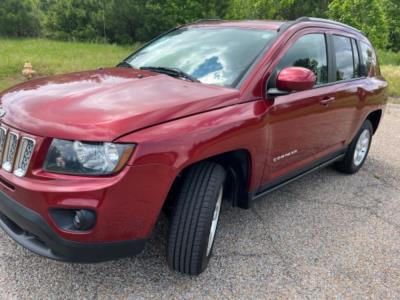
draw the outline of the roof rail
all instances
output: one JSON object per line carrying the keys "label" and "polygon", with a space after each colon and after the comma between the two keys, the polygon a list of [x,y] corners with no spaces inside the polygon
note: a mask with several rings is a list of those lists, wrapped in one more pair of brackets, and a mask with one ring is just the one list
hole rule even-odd
{"label": "roof rail", "polygon": [[212,19],[199,19],[193,22],[192,24],[195,24],[203,22],[218,22],[223,20],[216,18]]}
{"label": "roof rail", "polygon": [[293,21],[291,21],[281,25],[278,31],[284,31],[296,24],[304,22],[318,22],[335,25],[347,28],[353,30],[354,30],[362,34],[364,34],[363,32],[358,29],[343,23],[337,21],[326,19],[310,17],[301,17]]}
{"label": "roof rail", "polygon": [[312,18],[307,18],[311,21],[316,22],[322,22],[326,23],[340,26],[357,31],[357,32],[361,33],[363,32],[356,28],[341,22],[336,21],[328,19],[317,18],[311,17]]}
{"label": "roof rail", "polygon": [[293,21],[290,21],[286,22],[283,24],[278,28],[278,32],[282,32],[285,31],[292,26],[296,24],[300,23],[304,21],[309,21],[309,18],[307,17],[301,17]]}

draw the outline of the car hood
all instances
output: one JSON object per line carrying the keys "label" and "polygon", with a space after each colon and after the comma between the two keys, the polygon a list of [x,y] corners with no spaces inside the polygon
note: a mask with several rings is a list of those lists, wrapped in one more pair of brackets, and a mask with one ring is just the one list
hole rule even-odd
{"label": "car hood", "polygon": [[146,127],[236,103],[239,98],[238,90],[185,81],[157,73],[126,68],[113,68],[62,75],[26,82],[6,91],[0,95],[0,101],[6,113],[2,120],[6,124],[31,134],[66,139],[78,139],[94,141],[111,141],[123,135]]}

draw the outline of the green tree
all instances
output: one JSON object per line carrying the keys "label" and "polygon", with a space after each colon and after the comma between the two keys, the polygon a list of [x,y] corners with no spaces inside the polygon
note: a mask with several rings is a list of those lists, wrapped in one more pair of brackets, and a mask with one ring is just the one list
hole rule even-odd
{"label": "green tree", "polygon": [[286,0],[282,1],[276,0],[232,0],[228,14],[229,18],[234,19],[258,18],[269,19],[278,19],[293,20],[303,16],[309,16],[324,17],[330,0],[321,0],[317,1],[313,0]]}
{"label": "green tree", "polygon": [[381,4],[379,0],[334,0],[329,4],[328,11],[328,16],[333,19],[340,21],[353,26],[359,29],[365,33],[377,49],[378,48],[385,48],[388,43],[389,32],[387,22]]}
{"label": "green tree", "polygon": [[400,51],[400,1],[392,0],[382,0],[383,8],[386,15],[386,18],[388,22],[389,32],[389,39],[388,48],[396,52]]}
{"label": "green tree", "polygon": [[39,36],[41,28],[39,18],[39,12],[35,2],[31,0],[0,0],[0,35],[7,36],[21,37],[28,36],[28,37]]}
{"label": "green tree", "polygon": [[95,41],[100,39],[103,34],[102,28],[103,2],[100,0],[47,0],[42,0],[40,3],[42,11],[46,11],[44,23],[46,36],[53,38],[67,40],[84,40]]}
{"label": "green tree", "polygon": [[177,25],[195,21],[195,20],[205,18],[224,18],[229,6],[231,0],[129,0],[113,0],[108,2],[106,9],[106,19],[107,35],[110,41],[121,43],[130,43],[136,41],[146,41],[159,34]]}
{"label": "green tree", "polygon": [[329,0],[321,0],[317,1],[313,0],[293,0],[284,2],[280,1],[281,4],[279,8],[278,14],[284,19],[290,20],[294,20],[300,17],[306,16],[309,17],[326,17],[326,13],[330,2]]}
{"label": "green tree", "polygon": [[378,49],[387,47],[395,51],[400,51],[400,6],[397,0],[244,0],[0,0],[0,35],[19,37],[41,35],[51,38],[69,40],[102,41],[116,43],[144,42],[161,33],[175,26],[201,19],[226,18],[233,19],[276,19],[293,20],[303,16],[329,17],[354,26],[365,32]]}
{"label": "green tree", "polygon": [[273,0],[232,0],[230,8],[227,16],[231,19],[272,19],[277,13],[277,8]]}

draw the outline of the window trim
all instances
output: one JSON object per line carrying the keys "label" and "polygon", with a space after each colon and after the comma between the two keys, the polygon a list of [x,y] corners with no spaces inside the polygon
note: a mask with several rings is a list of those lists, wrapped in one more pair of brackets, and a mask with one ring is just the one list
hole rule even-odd
{"label": "window trim", "polygon": [[328,84],[332,83],[336,81],[336,59],[334,46],[332,34],[326,33],[326,37],[328,46],[328,58],[329,62],[328,67]]}
{"label": "window trim", "polygon": [[357,45],[358,55],[359,53],[360,68],[359,73],[361,77],[359,78],[367,78],[367,76],[363,75],[361,75],[361,69],[364,64],[363,59],[362,53],[361,50],[361,41],[359,39],[355,39]]}
{"label": "window trim", "polygon": [[[353,38],[351,38],[351,42],[353,54],[353,62],[354,70],[358,76],[354,78],[358,78],[360,77],[361,65],[360,55],[357,43],[357,40]],[[356,65],[356,59],[355,61],[356,56],[357,54],[358,60],[358,68]],[[355,45],[355,49],[354,47]]]}

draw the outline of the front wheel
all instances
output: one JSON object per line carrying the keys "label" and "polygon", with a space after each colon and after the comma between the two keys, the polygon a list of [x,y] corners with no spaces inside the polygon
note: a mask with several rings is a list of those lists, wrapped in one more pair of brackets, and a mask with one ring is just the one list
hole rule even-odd
{"label": "front wheel", "polygon": [[190,275],[198,275],[206,269],[210,258],[218,225],[219,217],[223,196],[226,173],[223,167],[215,163],[209,162],[203,162],[192,167],[184,176],[180,192],[179,192],[176,205],[171,222],[167,251],[167,260],[170,267],[174,270]]}
{"label": "front wheel", "polygon": [[363,124],[361,128],[354,139],[349,146],[346,152],[345,156],[342,161],[338,162],[335,166],[339,171],[350,174],[353,174],[359,171],[363,165],[368,155],[372,139],[373,133],[373,127],[370,121],[366,120]]}

